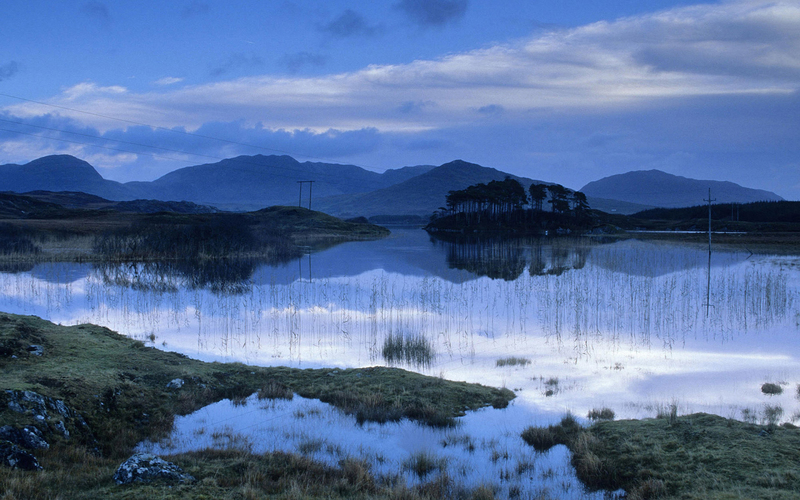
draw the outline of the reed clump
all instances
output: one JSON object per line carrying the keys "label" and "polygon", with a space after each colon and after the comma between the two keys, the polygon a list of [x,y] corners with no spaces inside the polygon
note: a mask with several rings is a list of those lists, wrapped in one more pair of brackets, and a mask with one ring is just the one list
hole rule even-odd
{"label": "reed clump", "polygon": [[496,366],[499,367],[514,366],[518,366],[523,367],[531,364],[531,360],[529,358],[517,357],[509,357],[496,360]]}
{"label": "reed clump", "polygon": [[779,395],[783,393],[783,389],[780,384],[772,383],[764,383],[761,387],[761,392],[768,395]]}

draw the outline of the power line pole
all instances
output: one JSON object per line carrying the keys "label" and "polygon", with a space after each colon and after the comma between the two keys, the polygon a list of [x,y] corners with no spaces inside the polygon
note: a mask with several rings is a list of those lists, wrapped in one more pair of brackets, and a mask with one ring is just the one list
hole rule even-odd
{"label": "power line pole", "polygon": [[298,207],[302,207],[302,188],[304,183],[308,183],[309,185],[309,199],[308,208],[310,211],[311,207],[311,199],[313,183],[316,181],[311,180],[307,180],[305,181],[297,181],[297,182],[300,186],[300,190]]}
{"label": "power line pole", "polygon": [[711,190],[709,187],[708,192],[708,199],[702,200],[708,202],[708,231],[709,251],[709,255],[711,252],[711,205],[712,201],[717,201],[711,198]]}

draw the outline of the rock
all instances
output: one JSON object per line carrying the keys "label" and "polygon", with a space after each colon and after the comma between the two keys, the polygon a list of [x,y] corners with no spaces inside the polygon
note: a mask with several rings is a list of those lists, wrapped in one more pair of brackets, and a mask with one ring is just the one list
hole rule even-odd
{"label": "rock", "polygon": [[177,378],[172,380],[165,386],[168,388],[173,389],[177,389],[181,388],[184,384],[183,380],[179,378]]}
{"label": "rock", "polygon": [[[31,391],[7,390],[0,392],[0,405],[4,400],[10,410],[27,416],[33,420],[26,428],[31,432],[39,432],[38,436],[45,442],[45,438],[50,441],[58,435],[66,439],[75,435],[86,444],[91,447],[96,447],[97,443],[89,427],[81,415],[63,402]],[[21,443],[17,443],[23,446],[30,447]],[[12,439],[8,441],[18,442]]]}
{"label": "rock", "polygon": [[195,478],[190,475],[184,473],[181,468],[154,455],[145,453],[137,453],[121,464],[115,473],[113,479],[118,484],[128,484],[134,482],[150,483],[157,480],[161,480],[171,482],[176,482],[181,484],[194,482]]}
{"label": "rock", "polygon": [[36,457],[25,451],[15,444],[8,441],[4,441],[0,440],[0,463],[10,468],[31,471],[37,471],[42,469]]}
{"label": "rock", "polygon": [[19,446],[29,449],[47,449],[51,446],[43,439],[41,431],[35,427],[29,426],[21,429],[8,425],[0,427],[0,440],[5,440]]}
{"label": "rock", "polygon": [[28,353],[32,355],[38,356],[42,356],[44,351],[44,350],[43,346],[39,345],[30,345],[27,349]]}

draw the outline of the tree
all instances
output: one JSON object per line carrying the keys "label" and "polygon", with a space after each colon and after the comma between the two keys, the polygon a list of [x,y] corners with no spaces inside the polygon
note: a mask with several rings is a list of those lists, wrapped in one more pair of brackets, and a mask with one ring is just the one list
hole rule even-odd
{"label": "tree", "polygon": [[547,196],[547,186],[544,184],[531,184],[529,187],[529,191],[535,210],[542,211],[543,202]]}

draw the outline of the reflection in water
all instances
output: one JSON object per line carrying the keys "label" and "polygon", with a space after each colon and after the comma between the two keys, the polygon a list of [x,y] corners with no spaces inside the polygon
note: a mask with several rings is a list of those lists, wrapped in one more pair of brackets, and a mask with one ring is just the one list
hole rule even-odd
{"label": "reflection in water", "polygon": [[[737,416],[740,408],[759,409],[765,402],[759,388],[764,381],[800,383],[797,298],[800,274],[795,257],[750,256],[744,253],[715,252],[710,261],[703,249],[666,243],[624,242],[600,245],[582,240],[531,240],[476,242],[432,242],[423,231],[399,232],[386,240],[341,245],[276,268],[247,263],[185,267],[155,263],[98,267],[57,264],[36,267],[30,273],[0,274],[0,310],[35,315],[66,324],[91,321],[143,340],[154,333],[157,345],[201,358],[299,366],[363,366],[386,363],[457,380],[466,380],[518,390],[518,403],[558,412],[569,408],[581,415],[597,405],[612,406],[619,417],[648,415],[655,406],[675,399],[687,409]],[[531,364],[499,368],[495,360],[511,356],[528,358]],[[785,415],[790,419],[798,402],[785,390]],[[542,380],[558,379],[560,390],[548,392]]]}

